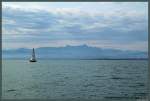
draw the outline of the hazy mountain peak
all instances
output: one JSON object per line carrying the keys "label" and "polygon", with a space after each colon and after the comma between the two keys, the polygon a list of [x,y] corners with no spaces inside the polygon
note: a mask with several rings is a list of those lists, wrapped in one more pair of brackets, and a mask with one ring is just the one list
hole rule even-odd
{"label": "hazy mountain peak", "polygon": [[[60,59],[92,59],[104,59],[102,58],[109,59],[132,58],[146,58],[148,57],[148,53],[147,52],[133,51],[125,51],[113,49],[105,49],[94,47],[89,46],[85,44],[81,45],[75,46],[72,46],[68,45],[64,47],[42,47],[35,49],[36,54],[38,58],[43,58]],[[29,58],[31,54],[32,49],[22,48],[21,49],[13,50],[3,50],[2,52],[3,58]]]}

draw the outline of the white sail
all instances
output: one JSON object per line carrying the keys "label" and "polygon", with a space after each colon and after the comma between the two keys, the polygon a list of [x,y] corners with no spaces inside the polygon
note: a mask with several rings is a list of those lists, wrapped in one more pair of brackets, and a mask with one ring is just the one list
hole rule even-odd
{"label": "white sail", "polygon": [[36,60],[34,48],[33,47],[32,56],[30,60],[30,62],[36,62]]}

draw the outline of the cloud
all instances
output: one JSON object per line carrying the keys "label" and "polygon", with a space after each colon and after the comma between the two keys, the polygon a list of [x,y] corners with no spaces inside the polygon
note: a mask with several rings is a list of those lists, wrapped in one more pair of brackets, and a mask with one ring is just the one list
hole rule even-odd
{"label": "cloud", "polygon": [[[37,46],[39,47],[44,45],[49,46],[63,46],[68,44],[72,45],[77,44],[87,44],[92,46],[112,48],[132,50],[132,49],[139,50],[148,50],[147,46],[148,42],[148,14],[147,3],[74,3],[76,4],[70,3],[3,3],[2,6],[2,24],[3,44],[5,44],[5,48],[10,48],[14,44],[18,47],[30,47]],[[99,40],[95,44],[91,44],[95,40]],[[30,4],[26,8],[23,6]],[[72,7],[68,5],[68,4],[72,4]],[[88,7],[92,7],[92,9],[88,9]],[[53,6],[48,6],[53,4]],[[141,48],[144,47],[144,49]],[[111,12],[110,10],[111,7]]]}

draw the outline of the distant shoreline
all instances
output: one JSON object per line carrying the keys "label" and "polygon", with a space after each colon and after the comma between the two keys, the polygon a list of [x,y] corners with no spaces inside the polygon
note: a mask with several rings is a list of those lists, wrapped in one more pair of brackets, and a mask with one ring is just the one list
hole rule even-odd
{"label": "distant shoreline", "polygon": [[[129,58],[115,59],[109,59],[105,58],[101,59],[70,59],[72,58],[68,59],[70,58],[66,59],[65,58],[63,59],[58,59],[54,58],[56,59],[48,58],[40,58],[36,60],[148,60],[148,58]],[[2,58],[2,60],[28,60],[30,59],[18,58]]]}

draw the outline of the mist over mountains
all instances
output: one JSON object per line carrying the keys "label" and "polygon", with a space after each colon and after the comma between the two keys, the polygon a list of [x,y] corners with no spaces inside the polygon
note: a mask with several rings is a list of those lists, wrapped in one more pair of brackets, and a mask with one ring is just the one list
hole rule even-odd
{"label": "mist over mountains", "polygon": [[[46,47],[36,48],[35,50],[36,56],[37,58],[46,59],[141,59],[145,58],[144,59],[148,58],[148,52],[136,51],[125,51],[114,49],[106,49],[94,47],[89,46],[85,45],[75,46],[70,46],[68,45],[64,47]],[[19,48],[19,49],[6,50],[2,50],[2,58],[5,59],[28,59],[30,58],[32,53],[32,49],[23,48]]]}

